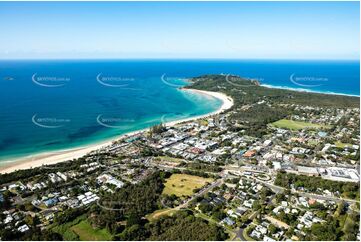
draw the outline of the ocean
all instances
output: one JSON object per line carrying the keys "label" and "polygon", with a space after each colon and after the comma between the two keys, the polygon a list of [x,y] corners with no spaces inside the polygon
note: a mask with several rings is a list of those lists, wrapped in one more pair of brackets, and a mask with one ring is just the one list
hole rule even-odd
{"label": "ocean", "polygon": [[205,74],[233,74],[260,81],[262,85],[280,88],[287,88],[308,91],[352,95],[360,96],[360,81],[359,61],[253,60],[0,60],[0,161],[4,163],[8,160],[39,153],[79,147],[114,137],[121,134],[149,127],[156,124],[206,114],[216,110],[222,105],[221,100],[178,90],[182,86],[187,85],[186,79]]}

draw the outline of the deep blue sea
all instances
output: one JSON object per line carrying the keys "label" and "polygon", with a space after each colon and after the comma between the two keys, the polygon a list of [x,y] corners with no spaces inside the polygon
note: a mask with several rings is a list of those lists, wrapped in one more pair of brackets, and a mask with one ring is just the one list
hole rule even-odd
{"label": "deep blue sea", "polygon": [[262,84],[277,87],[312,91],[353,95],[360,95],[360,80],[359,61],[301,61],[271,60],[20,60],[2,61],[0,67],[0,160],[7,160],[36,153],[77,147],[101,141],[127,132],[141,129],[160,123],[208,113],[217,109],[221,104],[220,100],[178,90],[179,86],[186,85],[185,79],[205,74],[235,74],[248,78],[259,80]]}

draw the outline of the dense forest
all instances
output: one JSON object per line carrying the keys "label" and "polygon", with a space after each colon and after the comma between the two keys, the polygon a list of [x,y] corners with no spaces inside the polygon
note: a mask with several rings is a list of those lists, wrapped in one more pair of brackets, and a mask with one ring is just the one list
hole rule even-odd
{"label": "dense forest", "polygon": [[150,235],[149,239],[152,240],[162,241],[167,240],[173,241],[171,240],[193,241],[198,240],[204,241],[211,240],[222,241],[227,239],[227,235],[222,231],[224,230],[214,224],[210,224],[206,221],[200,218],[195,217],[191,212],[187,210],[187,211],[178,212],[177,214],[171,217],[162,218],[154,223],[148,225],[148,229],[151,235]]}
{"label": "dense forest", "polygon": [[359,200],[360,187],[358,183],[347,182],[343,182],[328,180],[324,179],[320,177],[307,176],[303,175],[298,175],[290,173],[283,172],[279,172],[276,177],[275,184],[276,185],[288,188],[293,184],[295,188],[303,187],[307,189],[312,192],[318,191],[316,189],[328,190],[332,192],[340,192],[340,195],[347,198],[355,199]]}
{"label": "dense forest", "polygon": [[99,206],[93,206],[90,212],[90,219],[94,227],[102,228],[106,227],[113,231],[118,230],[117,224],[118,222],[130,220],[132,221],[139,220],[147,214],[155,211],[158,207],[159,199],[163,190],[164,185],[163,184],[165,173],[157,171],[150,175],[143,181],[137,184],[129,184],[115,192],[116,193],[105,194],[98,203]]}
{"label": "dense forest", "polygon": [[164,217],[152,223],[145,223],[127,224],[126,228],[121,233],[116,236],[115,240],[139,240],[174,241],[224,241],[228,236],[224,233],[222,228],[214,224],[210,224],[206,221],[200,218],[195,217],[191,211],[187,210],[182,210],[170,217]]}

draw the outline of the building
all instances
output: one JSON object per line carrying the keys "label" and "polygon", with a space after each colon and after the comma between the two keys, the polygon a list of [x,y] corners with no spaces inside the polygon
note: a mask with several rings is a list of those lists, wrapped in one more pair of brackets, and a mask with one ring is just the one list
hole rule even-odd
{"label": "building", "polygon": [[318,169],[314,167],[298,166],[297,165],[297,170],[299,174],[311,176],[318,176],[319,174],[318,170],[316,170]]}

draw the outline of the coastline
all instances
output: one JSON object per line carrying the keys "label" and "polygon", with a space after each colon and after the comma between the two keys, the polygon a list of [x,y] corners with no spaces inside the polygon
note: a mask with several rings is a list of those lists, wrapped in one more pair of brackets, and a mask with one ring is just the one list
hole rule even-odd
{"label": "coastline", "polygon": [[[68,149],[51,152],[46,152],[28,156],[4,162],[4,165],[0,165],[0,174],[9,173],[19,170],[29,169],[42,166],[43,165],[50,165],[82,157],[91,152],[105,147],[110,145],[114,142],[126,137],[135,135],[146,131],[150,128],[147,128],[135,131],[134,131],[117,136],[110,139],[106,140],[93,144],[82,147]],[[213,92],[194,89],[182,88],[181,87],[180,91],[187,91],[195,93],[202,95],[207,95],[218,99],[222,101],[222,104],[220,108],[213,112],[206,114],[178,120],[167,122],[164,124],[168,127],[174,126],[181,123],[199,119],[207,117],[218,114],[232,107],[233,105],[233,99],[225,94],[218,92]]]}
{"label": "coastline", "polygon": [[296,88],[284,86],[278,86],[266,84],[261,84],[260,86],[273,89],[279,89],[293,91],[299,92],[312,93],[330,95],[344,96],[353,97],[360,97],[360,95],[352,94],[340,93],[324,91],[317,91],[309,89],[303,88]]}

